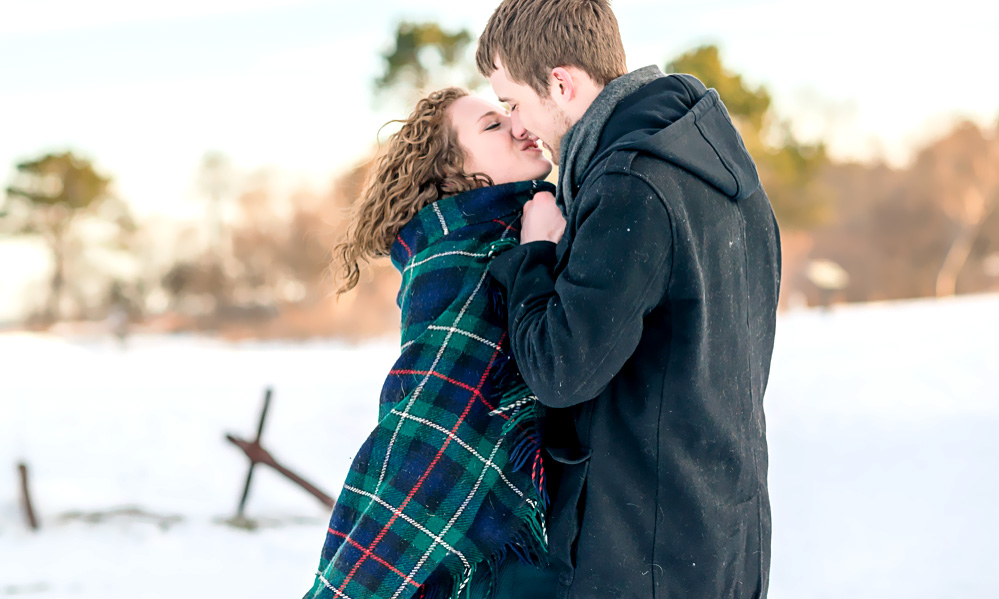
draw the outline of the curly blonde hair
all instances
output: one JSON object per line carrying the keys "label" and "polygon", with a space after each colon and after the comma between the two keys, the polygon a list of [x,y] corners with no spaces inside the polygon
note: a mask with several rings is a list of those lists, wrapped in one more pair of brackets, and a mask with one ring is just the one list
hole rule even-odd
{"label": "curly blonde hair", "polygon": [[373,163],[360,196],[353,206],[345,240],[334,249],[334,268],[339,271],[342,284],[337,292],[337,296],[354,288],[359,282],[361,262],[388,255],[398,233],[422,208],[444,197],[494,184],[485,173],[464,173],[465,153],[451,124],[448,109],[457,99],[470,95],[465,89],[450,87],[435,91],[419,101],[408,119],[392,121],[402,123],[401,129],[389,137]]}

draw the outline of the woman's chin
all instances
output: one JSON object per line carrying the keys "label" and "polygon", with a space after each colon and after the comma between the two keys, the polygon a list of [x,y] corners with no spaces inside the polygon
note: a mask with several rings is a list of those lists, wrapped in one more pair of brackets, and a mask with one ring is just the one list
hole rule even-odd
{"label": "woman's chin", "polygon": [[505,176],[491,176],[495,185],[514,182],[533,180],[543,180],[550,174],[553,169],[552,164],[546,159],[541,159],[537,162],[529,165],[525,165],[524,168],[510,172]]}
{"label": "woman's chin", "polygon": [[553,165],[546,159],[542,159],[542,163],[538,164],[536,169],[531,172],[531,176],[527,177],[527,179],[536,180],[543,180],[550,174],[553,169]]}

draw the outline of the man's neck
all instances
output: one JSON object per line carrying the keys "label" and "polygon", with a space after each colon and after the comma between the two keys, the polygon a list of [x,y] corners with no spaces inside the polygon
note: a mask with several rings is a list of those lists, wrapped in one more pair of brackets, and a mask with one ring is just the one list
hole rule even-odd
{"label": "man's neck", "polygon": [[567,115],[573,125],[580,120],[605,87],[592,84],[580,86],[577,90],[577,94],[576,101],[572,103],[567,111]]}

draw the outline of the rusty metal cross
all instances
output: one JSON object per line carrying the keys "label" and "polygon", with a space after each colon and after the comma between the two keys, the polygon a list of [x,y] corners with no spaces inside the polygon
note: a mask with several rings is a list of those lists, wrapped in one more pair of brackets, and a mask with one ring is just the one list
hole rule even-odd
{"label": "rusty metal cross", "polygon": [[269,466],[318,499],[331,510],[336,500],[320,490],[315,486],[277,461],[260,443],[272,396],[272,388],[267,388],[265,394],[256,437],[253,441],[247,441],[228,433],[224,437],[243,451],[250,461],[245,483],[237,510],[236,519],[241,521],[249,494],[255,467],[258,463]]}

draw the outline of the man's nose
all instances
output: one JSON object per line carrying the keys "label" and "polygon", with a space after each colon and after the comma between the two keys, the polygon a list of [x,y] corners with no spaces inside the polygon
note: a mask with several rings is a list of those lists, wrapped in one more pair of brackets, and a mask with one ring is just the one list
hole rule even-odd
{"label": "man's nose", "polygon": [[518,139],[526,139],[531,136],[530,132],[525,129],[517,112],[513,112],[511,115],[511,131],[514,137]]}

